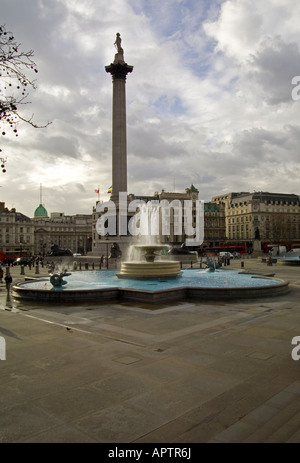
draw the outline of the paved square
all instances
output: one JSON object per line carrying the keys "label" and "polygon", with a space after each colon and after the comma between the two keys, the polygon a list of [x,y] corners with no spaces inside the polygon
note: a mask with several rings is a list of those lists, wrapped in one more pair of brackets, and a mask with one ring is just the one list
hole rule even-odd
{"label": "paved square", "polygon": [[[102,302],[49,306],[35,302],[17,303],[6,292],[4,284],[0,285],[0,335],[6,340],[6,360],[0,361],[0,442],[66,442],[159,443],[238,442],[299,442],[300,412],[300,362],[292,359],[292,338],[300,335],[300,267],[290,267],[277,264],[271,267],[277,277],[290,281],[290,293],[273,298],[209,302],[193,300],[181,301],[155,306],[128,302],[118,303]],[[267,266],[256,259],[245,260],[245,269],[263,272],[270,271]],[[21,278],[18,268],[13,268],[14,282]],[[230,268],[238,268],[241,262],[233,261]]]}

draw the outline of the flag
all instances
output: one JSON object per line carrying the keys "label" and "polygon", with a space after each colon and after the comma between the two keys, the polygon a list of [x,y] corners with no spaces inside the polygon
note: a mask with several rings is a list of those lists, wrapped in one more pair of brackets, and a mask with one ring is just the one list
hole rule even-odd
{"label": "flag", "polygon": [[100,192],[100,190],[98,189],[93,190],[95,191],[95,193],[99,194]]}
{"label": "flag", "polygon": [[110,186],[107,193],[110,194],[112,193],[112,186]]}

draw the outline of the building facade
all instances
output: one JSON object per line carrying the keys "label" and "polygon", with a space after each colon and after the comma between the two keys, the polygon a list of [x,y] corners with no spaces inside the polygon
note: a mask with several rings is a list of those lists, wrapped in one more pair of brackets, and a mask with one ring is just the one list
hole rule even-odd
{"label": "building facade", "polygon": [[17,212],[15,208],[9,209],[6,207],[4,202],[0,202],[0,247],[4,254],[11,254],[19,257],[27,250],[31,253],[33,253],[34,247],[34,227],[30,218],[19,212]]}
{"label": "building facade", "polygon": [[34,226],[34,254],[44,256],[48,254],[51,250],[51,246],[55,244],[60,248],[69,249],[74,253],[86,254],[91,251],[92,245],[92,216],[83,214],[70,215],[66,215],[62,212],[52,212],[49,218],[46,210],[42,210],[41,205],[36,209],[33,220]]}
{"label": "building facade", "polygon": [[294,194],[287,194],[263,192],[256,192],[252,193],[243,192],[239,193],[230,193],[213,197],[212,201],[218,204],[224,204],[225,210],[225,216],[226,236],[228,240],[245,242],[250,241],[259,240],[264,243],[284,243],[293,245],[300,240],[300,203],[299,196]]}
{"label": "building facade", "polygon": [[[167,218],[170,225],[168,234],[162,233],[162,228],[161,217],[162,213],[160,208],[160,221],[158,241],[163,244],[167,244],[171,246],[180,246],[185,242],[188,237],[185,233],[184,214],[184,201],[191,201],[192,209],[192,220],[191,224],[194,229],[196,228],[196,203],[199,198],[199,190],[192,185],[184,191],[186,192],[168,192],[163,189],[160,193],[156,192],[151,196],[145,196],[130,194],[127,199],[129,204],[133,201],[140,201],[146,204],[151,201],[152,204],[159,203],[163,204],[163,201],[167,201],[172,207],[166,212],[169,214]],[[211,246],[217,244],[225,239],[225,205],[214,202],[206,202],[204,205],[204,246]],[[122,251],[126,252],[126,248],[132,243],[133,237],[128,234],[122,237],[119,233],[114,236],[102,236],[97,233],[97,221],[101,216],[102,213],[98,213],[97,206],[93,208],[93,243],[92,247],[94,256],[108,253],[113,240],[117,241]],[[127,223],[139,211],[127,212]],[[182,209],[180,214],[176,214],[176,202],[178,202],[178,210]]]}
{"label": "building facade", "polygon": [[51,250],[51,246],[55,244],[62,248],[68,248],[74,253],[86,254],[91,251],[92,243],[92,215],[78,214],[71,216],[66,216],[64,213],[58,212],[51,213],[49,218],[47,211],[41,203],[36,209],[33,218],[28,217],[14,209],[9,210],[5,207],[5,203],[0,203],[0,247],[5,255],[14,255],[18,257],[24,254],[31,256],[46,256]]}

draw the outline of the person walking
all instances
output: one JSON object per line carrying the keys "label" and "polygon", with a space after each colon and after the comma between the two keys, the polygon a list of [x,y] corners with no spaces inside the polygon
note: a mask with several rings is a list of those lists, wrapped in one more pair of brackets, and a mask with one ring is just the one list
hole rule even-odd
{"label": "person walking", "polygon": [[10,287],[12,282],[12,277],[10,273],[8,272],[6,276],[5,277],[6,288],[8,292],[10,291]]}

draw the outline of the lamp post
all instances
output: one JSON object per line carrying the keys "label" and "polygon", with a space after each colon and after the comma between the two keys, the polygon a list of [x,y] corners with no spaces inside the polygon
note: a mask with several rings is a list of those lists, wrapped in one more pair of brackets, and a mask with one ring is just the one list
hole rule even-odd
{"label": "lamp post", "polygon": [[[106,246],[106,250],[107,260],[106,258],[107,264],[107,271],[109,267],[108,258],[109,260],[108,251],[108,247],[109,243],[107,241]],[[108,233],[106,236],[106,241],[110,240],[109,239]]]}

